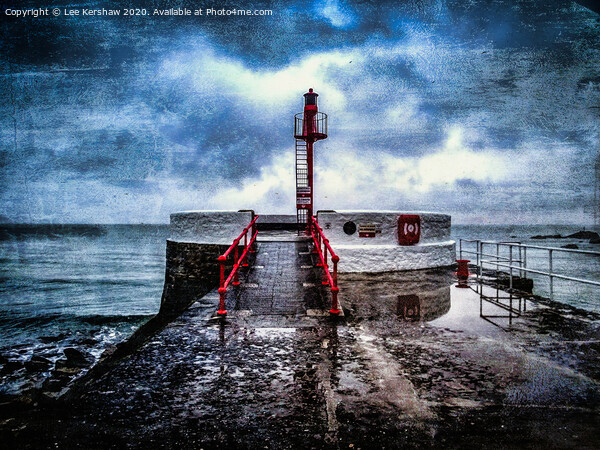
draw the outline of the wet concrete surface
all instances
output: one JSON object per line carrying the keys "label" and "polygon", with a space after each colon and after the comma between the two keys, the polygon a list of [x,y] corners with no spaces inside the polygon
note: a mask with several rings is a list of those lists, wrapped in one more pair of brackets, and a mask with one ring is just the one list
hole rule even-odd
{"label": "wet concrete surface", "polygon": [[[434,448],[600,448],[600,399],[599,380],[600,321],[593,315],[532,300],[514,314],[484,299],[473,289],[455,288],[450,269],[379,275],[341,275],[340,296],[346,317],[337,319],[318,312],[328,311],[329,293],[319,284],[320,272],[308,268],[311,256],[304,242],[260,243],[254,269],[247,270],[238,289],[227,295],[228,319],[223,321],[214,318],[218,297],[215,291],[205,296],[137,351],[90,384],[82,395],[65,402],[31,405],[21,410],[1,407],[0,446],[8,448]],[[484,287],[484,294],[492,296],[491,288]],[[278,284],[284,275],[288,284]]]}

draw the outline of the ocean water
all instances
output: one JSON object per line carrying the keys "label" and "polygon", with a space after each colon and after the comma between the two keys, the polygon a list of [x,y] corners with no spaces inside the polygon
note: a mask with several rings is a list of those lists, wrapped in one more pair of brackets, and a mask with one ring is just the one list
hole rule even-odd
{"label": "ocean water", "polygon": [[[110,345],[125,339],[159,310],[164,278],[165,253],[168,225],[0,225],[0,359],[27,361],[36,355],[55,361],[63,356],[63,350],[69,346],[81,349],[97,358]],[[600,251],[600,246],[574,239],[531,240],[531,236],[556,234],[569,235],[582,229],[576,226],[473,226],[455,225],[452,230],[453,238],[513,241],[542,246],[560,247],[566,244],[576,244],[582,249]],[[553,296],[555,300],[600,313],[600,288],[555,280]],[[554,269],[566,274],[600,281],[600,257],[562,253],[555,255]],[[29,381],[24,369],[10,374],[0,372],[0,393],[20,391]],[[547,252],[541,250],[528,253],[528,267],[547,270]],[[535,285],[534,292],[548,297],[549,284],[547,279],[533,275]]]}
{"label": "ocean water", "polygon": [[[46,225],[1,225],[0,231],[0,356],[12,361],[28,361],[34,354],[53,361],[63,357],[64,348],[75,347],[96,358],[110,345],[125,339],[159,310],[164,277],[166,240],[169,226],[74,225],[68,226]],[[19,390],[28,377],[23,369],[14,374],[0,374],[0,392],[13,392]]]}

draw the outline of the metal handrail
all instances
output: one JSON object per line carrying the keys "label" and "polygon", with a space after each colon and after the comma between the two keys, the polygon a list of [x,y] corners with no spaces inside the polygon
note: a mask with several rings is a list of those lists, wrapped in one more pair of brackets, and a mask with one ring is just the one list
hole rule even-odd
{"label": "metal handrail", "polygon": [[[314,252],[318,254],[320,262],[316,265],[323,267],[324,272],[323,285],[328,285],[331,287],[332,299],[332,306],[330,312],[332,314],[338,314],[340,313],[339,309],[338,298],[339,289],[337,285],[337,265],[339,261],[339,257],[335,253],[331,247],[328,239],[324,236],[322,228],[318,224],[316,217],[312,215],[310,223],[310,231],[315,247],[315,251]],[[333,274],[329,273],[329,268],[327,262],[327,255],[328,251],[331,256],[331,260],[333,263]],[[321,251],[321,244],[323,248]]]}
{"label": "metal handrail", "polygon": [[513,266],[509,264],[500,263],[495,261],[489,260],[481,260],[482,263],[491,263],[502,267],[520,270],[526,272],[549,276],[556,278],[583,283],[598,286],[600,286],[600,282],[598,282],[591,280],[582,279],[554,273],[539,271],[541,270],[523,268],[519,266]]}
{"label": "metal handrail", "polygon": [[[327,136],[328,132],[327,119],[327,114],[321,112],[317,112],[314,117],[310,119],[314,121],[313,125],[312,134],[323,135]],[[306,137],[307,134],[304,125],[304,113],[295,113],[294,135],[298,138],[302,137]]]}
{"label": "metal handrail", "polygon": [[536,249],[557,251],[569,253],[589,254],[591,255],[600,256],[600,252],[592,251],[588,250],[570,249],[554,247],[548,247],[517,243],[503,242],[487,241],[481,240],[477,242],[485,244],[491,244],[505,246],[512,246],[516,247]]}
{"label": "metal handrail", "polygon": [[[258,231],[256,227],[256,222],[259,216],[255,216],[250,223],[233,242],[231,245],[218,259],[220,266],[220,283],[218,291],[220,297],[218,314],[223,316],[227,314],[225,307],[225,297],[227,288],[233,279],[233,285],[239,285],[239,279],[238,272],[240,264],[244,267],[248,267],[247,258],[247,254],[255,251],[255,244]],[[233,250],[234,252],[234,262],[232,270],[226,280],[225,278],[225,265],[228,257]],[[238,258],[239,246],[242,236],[244,239],[244,250]],[[248,231],[252,229],[252,237],[248,242]]]}
{"label": "metal handrail", "polygon": [[[477,276],[481,276],[484,263],[495,265],[497,270],[501,267],[510,269],[510,290],[513,286],[513,270],[517,270],[521,273],[532,273],[549,277],[550,285],[550,296],[553,297],[553,282],[554,278],[596,286],[600,286],[600,282],[592,280],[579,278],[566,275],[558,274],[553,271],[553,256],[554,252],[559,252],[600,256],[600,252],[586,250],[570,249],[523,244],[519,242],[501,242],[471,239],[465,239],[459,238],[459,256],[462,260],[462,253],[476,255],[478,271]],[[548,251],[548,272],[535,269],[527,268],[527,249],[532,249]],[[462,250],[462,242],[476,243],[476,251]],[[485,253],[483,250],[484,245],[496,245],[496,255]],[[501,246],[509,248],[509,257],[499,255],[499,249]],[[518,248],[519,258],[513,258],[513,248]],[[482,259],[483,255],[495,259]],[[521,259],[521,249],[524,253]],[[518,263],[518,265],[513,265],[513,263]]]}

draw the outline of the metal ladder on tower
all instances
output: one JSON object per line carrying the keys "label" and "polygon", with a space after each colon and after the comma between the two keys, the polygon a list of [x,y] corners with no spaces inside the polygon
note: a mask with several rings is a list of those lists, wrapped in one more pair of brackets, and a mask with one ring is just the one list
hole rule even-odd
{"label": "metal ladder on tower", "polygon": [[[296,157],[296,199],[301,198],[303,194],[309,193],[310,189],[308,177],[307,143],[301,139],[296,139],[295,145]],[[297,208],[297,223],[299,226],[307,223],[307,210],[299,208]]]}

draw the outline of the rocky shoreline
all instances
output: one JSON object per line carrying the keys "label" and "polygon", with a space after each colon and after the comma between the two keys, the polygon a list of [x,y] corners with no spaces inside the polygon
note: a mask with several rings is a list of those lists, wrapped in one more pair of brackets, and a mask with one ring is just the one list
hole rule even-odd
{"label": "rocky shoreline", "polygon": [[595,232],[582,230],[582,231],[577,232],[569,235],[563,236],[559,234],[549,235],[533,235],[530,239],[540,240],[551,239],[575,239],[583,241],[587,241],[591,244],[600,244],[600,235]]}

